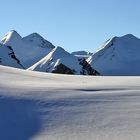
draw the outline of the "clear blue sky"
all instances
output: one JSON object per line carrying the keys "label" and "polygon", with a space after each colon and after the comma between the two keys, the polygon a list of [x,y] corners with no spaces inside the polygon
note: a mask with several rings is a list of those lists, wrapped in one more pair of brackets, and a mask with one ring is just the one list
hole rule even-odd
{"label": "clear blue sky", "polygon": [[109,38],[115,36],[121,36],[126,34],[131,33],[140,38],[140,0],[8,0],[1,0],[0,13],[0,37],[10,30],[15,29],[21,36],[25,36],[33,32],[37,32],[50,41],[55,45],[64,47],[67,51],[85,50],[93,52],[104,42]]}

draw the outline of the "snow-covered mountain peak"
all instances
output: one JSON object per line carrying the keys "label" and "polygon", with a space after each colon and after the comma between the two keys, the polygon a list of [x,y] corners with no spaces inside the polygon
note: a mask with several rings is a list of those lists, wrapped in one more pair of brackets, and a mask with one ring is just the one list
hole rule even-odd
{"label": "snow-covered mountain peak", "polygon": [[31,41],[31,42],[37,39],[43,39],[43,37],[39,34],[35,32],[36,33],[33,33],[24,37],[23,39],[26,40]]}
{"label": "snow-covered mountain peak", "polygon": [[36,33],[33,33],[29,35],[22,38],[23,41],[31,43],[33,45],[38,45],[40,47],[44,47],[42,48],[46,47],[52,49],[55,47],[54,45],[42,37],[40,34]]}
{"label": "snow-covered mountain peak", "polygon": [[[57,47],[55,48],[46,56],[38,62],[28,69],[29,70],[33,70],[45,72],[55,72],[53,71],[57,69],[56,68],[60,66],[60,67],[62,66],[63,67],[65,72],[67,71],[67,70],[77,74],[80,74],[81,65],[80,67],[79,62],[77,58],[77,57],[74,56],[66,51],[62,48],[61,47]],[[74,71],[76,72],[73,72]]]}
{"label": "snow-covered mountain peak", "polygon": [[18,31],[12,30],[7,33],[5,35],[1,40],[1,43],[4,44],[9,45],[11,42],[12,41],[14,40],[15,42],[21,39],[22,37],[16,32]]}
{"label": "snow-covered mountain peak", "polygon": [[38,62],[29,68],[28,69],[28,70],[32,70],[44,72],[60,73],[63,74],[74,74],[91,75],[95,75],[100,74],[95,70],[87,63],[85,59],[80,60],[75,56],[66,51],[62,48],[60,47],[56,47],[46,56]]}
{"label": "snow-covered mountain peak", "polygon": [[139,53],[140,51],[140,39],[139,39],[131,34],[128,34],[121,37],[115,37],[105,42],[105,43],[101,49],[99,50],[88,59],[88,61],[92,66],[93,67],[103,75],[140,75],[140,68],[138,65],[140,61]]}
{"label": "snow-covered mountain peak", "polygon": [[35,38],[33,37],[38,37],[42,38],[42,37],[39,33],[35,32],[32,33],[28,36]]}
{"label": "snow-covered mountain peak", "polygon": [[53,55],[51,56],[57,59],[62,57],[66,57],[71,56],[72,58],[73,55],[64,50],[62,47],[59,46],[55,48],[51,51],[50,55]]}
{"label": "snow-covered mountain peak", "polygon": [[[128,49],[137,48],[135,49],[140,49],[140,39],[131,34],[126,34],[126,35],[119,37],[115,36],[112,38],[107,40],[101,47],[101,48],[98,49],[95,54],[101,51],[106,50],[110,48],[112,48],[114,50],[116,49],[121,51],[122,50],[127,51]],[[90,59],[92,57],[91,55]]]}
{"label": "snow-covered mountain peak", "polygon": [[46,40],[37,33],[33,33],[25,37],[21,37],[15,30],[11,30],[4,36],[0,42],[0,43],[4,45],[11,46],[16,56],[20,61],[22,65],[26,68],[30,67],[32,65],[37,62],[49,53],[55,46],[50,42]]}
{"label": "snow-covered mountain peak", "polygon": [[126,39],[139,39],[137,37],[132,34],[127,34],[121,37],[119,38]]}

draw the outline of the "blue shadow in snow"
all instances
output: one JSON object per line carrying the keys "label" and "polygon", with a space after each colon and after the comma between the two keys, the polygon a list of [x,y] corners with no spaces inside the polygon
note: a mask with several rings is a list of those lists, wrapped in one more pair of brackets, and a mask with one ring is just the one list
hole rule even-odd
{"label": "blue shadow in snow", "polygon": [[0,140],[28,140],[32,137],[37,133],[39,132],[40,128],[41,121],[39,115],[40,117],[40,113],[38,112],[37,111],[38,106],[36,101],[32,100],[20,99],[15,99],[11,97],[5,97],[1,96],[0,99]]}

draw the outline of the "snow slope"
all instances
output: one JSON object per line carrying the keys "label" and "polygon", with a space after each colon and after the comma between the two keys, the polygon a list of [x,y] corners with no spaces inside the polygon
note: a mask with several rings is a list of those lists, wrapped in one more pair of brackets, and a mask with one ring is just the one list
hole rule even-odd
{"label": "snow slope", "polygon": [[99,50],[88,59],[88,61],[97,71],[103,75],[140,75],[140,68],[139,64],[140,60],[140,39],[139,39],[134,36],[130,34],[120,37],[115,37],[107,41],[100,50]]}
{"label": "snow slope", "polygon": [[38,62],[29,68],[28,70],[32,70],[44,72],[52,72],[59,64],[63,64],[72,70],[74,70],[75,75],[76,74],[80,74],[80,73],[82,70],[82,66],[80,65],[79,64],[78,58],[69,53],[62,48],[61,47],[57,47],[55,48],[46,56]]}
{"label": "snow slope", "polygon": [[54,47],[50,42],[46,40],[38,34],[36,33],[34,33],[25,37],[21,37],[16,31],[13,30],[9,32],[1,39],[1,43],[12,47],[17,57],[21,62],[24,66],[24,67],[28,68],[29,67],[41,59],[51,51]]}
{"label": "snow slope", "polygon": [[16,57],[11,47],[9,46],[5,46],[7,45],[0,44],[0,65],[2,65],[14,67],[23,69],[24,68],[21,64],[20,62]]}
{"label": "snow slope", "polygon": [[0,139],[3,140],[74,140],[139,140],[140,138],[139,131],[140,133],[140,84],[140,77],[98,77],[63,75],[52,74],[21,70],[8,67],[0,66],[0,129]]}

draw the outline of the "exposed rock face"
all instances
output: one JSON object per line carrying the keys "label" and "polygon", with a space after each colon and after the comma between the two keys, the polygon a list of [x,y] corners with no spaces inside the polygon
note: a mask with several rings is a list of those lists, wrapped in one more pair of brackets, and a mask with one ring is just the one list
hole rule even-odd
{"label": "exposed rock face", "polygon": [[[101,75],[101,74],[91,67],[92,66],[88,63],[87,62],[85,59],[80,60],[80,63],[79,63],[82,67],[81,75]],[[75,70],[73,70],[61,63],[62,64],[57,65],[54,69],[53,71],[52,69],[52,73],[67,74],[75,74]]]}
{"label": "exposed rock face", "polygon": [[81,74],[86,75],[101,75],[99,72],[92,68],[90,64],[84,59],[82,59],[79,64],[82,65],[83,71],[82,70]]}
{"label": "exposed rock face", "polygon": [[7,46],[7,45],[0,44],[0,65],[9,66],[19,68],[24,69],[24,68],[20,62],[20,61],[16,56],[11,46]]}
{"label": "exposed rock face", "polygon": [[21,64],[19,59],[16,58],[18,57],[16,57],[14,52],[11,46],[7,46],[12,52],[7,55],[11,56],[11,58],[15,59],[20,66],[24,69],[23,65]]}
{"label": "exposed rock face", "polygon": [[85,58],[79,58],[73,55],[66,51],[62,48],[60,47],[56,47],[45,57],[28,69],[28,70],[32,70],[46,72],[57,73],[62,74],[66,74],[83,75],[100,75],[97,71],[93,69],[89,63],[88,64]]}
{"label": "exposed rock face", "polygon": [[72,70],[66,66],[62,64],[59,64],[59,66],[58,64],[52,72],[53,73],[66,74],[74,74],[74,70]]}
{"label": "exposed rock face", "polygon": [[79,61],[77,57],[64,50],[64,49],[60,47],[57,47],[55,48],[47,55],[35,64],[29,68],[27,69],[30,70],[31,70],[43,72],[50,72],[61,73],[66,74],[67,73],[80,75],[81,73],[82,67],[79,63]]}

